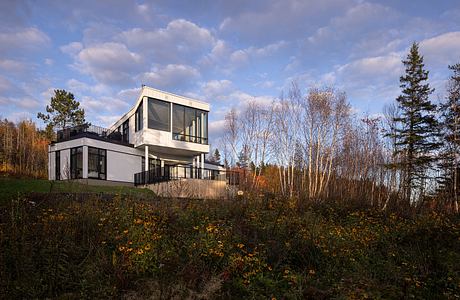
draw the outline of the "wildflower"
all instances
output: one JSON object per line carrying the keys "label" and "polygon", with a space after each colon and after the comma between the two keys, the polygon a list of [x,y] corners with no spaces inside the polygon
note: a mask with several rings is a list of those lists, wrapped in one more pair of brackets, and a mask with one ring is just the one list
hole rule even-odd
{"label": "wildflower", "polygon": [[309,272],[310,275],[315,275],[316,272],[314,271],[316,270],[310,269]]}
{"label": "wildflower", "polygon": [[127,228],[126,230],[123,231],[124,234],[127,234],[128,232]]}
{"label": "wildflower", "polygon": [[141,255],[145,252],[141,249],[139,249],[135,252],[139,255]]}

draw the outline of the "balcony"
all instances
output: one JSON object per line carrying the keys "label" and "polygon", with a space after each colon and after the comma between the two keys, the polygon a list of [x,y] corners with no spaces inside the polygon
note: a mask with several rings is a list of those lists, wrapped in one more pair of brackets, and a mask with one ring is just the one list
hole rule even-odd
{"label": "balcony", "polygon": [[123,136],[120,132],[116,131],[110,132],[109,129],[94,125],[82,124],[84,125],[80,125],[72,127],[68,127],[57,131],[56,142],[62,142],[85,137],[120,144],[127,145],[131,145],[128,141],[128,136]]}

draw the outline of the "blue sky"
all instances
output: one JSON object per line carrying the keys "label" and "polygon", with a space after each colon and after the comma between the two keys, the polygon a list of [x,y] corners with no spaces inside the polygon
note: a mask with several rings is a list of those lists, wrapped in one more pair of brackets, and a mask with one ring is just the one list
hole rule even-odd
{"label": "blue sky", "polygon": [[224,115],[232,107],[241,107],[251,98],[267,105],[295,80],[304,89],[313,86],[333,86],[346,92],[356,114],[379,114],[385,104],[391,103],[399,93],[399,76],[404,72],[401,62],[412,42],[417,41],[425,58],[426,67],[430,72],[430,84],[437,89],[432,98],[436,102],[443,94],[449,73],[446,66],[460,61],[460,1],[365,1],[343,0],[306,1],[286,0],[246,1],[125,1],[17,1],[1,0],[0,8],[0,117],[17,121],[26,118],[35,119],[37,111],[43,111],[55,88],[65,89],[73,92],[84,108],[91,123],[108,126],[134,105],[141,83],[164,90],[197,98],[211,103],[210,129],[211,137],[217,137],[222,132]]}

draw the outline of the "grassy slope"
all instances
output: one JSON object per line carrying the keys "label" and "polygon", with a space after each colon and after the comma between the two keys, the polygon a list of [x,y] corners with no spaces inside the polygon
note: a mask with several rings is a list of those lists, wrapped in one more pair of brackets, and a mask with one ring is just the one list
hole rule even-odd
{"label": "grassy slope", "polygon": [[[358,208],[329,204],[310,206],[280,199],[241,199],[237,201],[210,201],[161,199],[143,200],[121,195],[108,202],[95,195],[88,195],[86,201],[74,201],[58,194],[32,202],[18,198],[8,202],[12,205],[0,208],[0,298],[117,298],[125,296],[130,299],[206,298],[263,299],[323,299],[327,298],[364,299],[429,299],[438,298],[457,299],[460,295],[460,220],[458,216],[446,216],[435,213],[417,216],[403,216]],[[32,190],[37,182],[19,182],[12,180],[9,189],[13,189],[14,183]]]}
{"label": "grassy slope", "polygon": [[128,187],[98,186],[94,186],[76,183],[72,183],[63,181],[53,182],[42,179],[19,178],[5,177],[0,177],[0,205],[13,198],[30,193],[68,192],[71,193],[104,193],[113,194],[146,196],[154,194],[150,190]]}

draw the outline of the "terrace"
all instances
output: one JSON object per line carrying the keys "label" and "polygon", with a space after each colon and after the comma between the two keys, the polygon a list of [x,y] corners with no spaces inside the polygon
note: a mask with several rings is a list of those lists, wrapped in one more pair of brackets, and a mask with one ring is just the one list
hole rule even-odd
{"label": "terrace", "polygon": [[56,142],[60,142],[67,141],[79,138],[86,137],[109,142],[131,146],[128,141],[127,137],[123,136],[121,132],[115,131],[110,132],[109,129],[94,125],[84,124],[83,125],[79,125],[62,129],[57,131]]}

